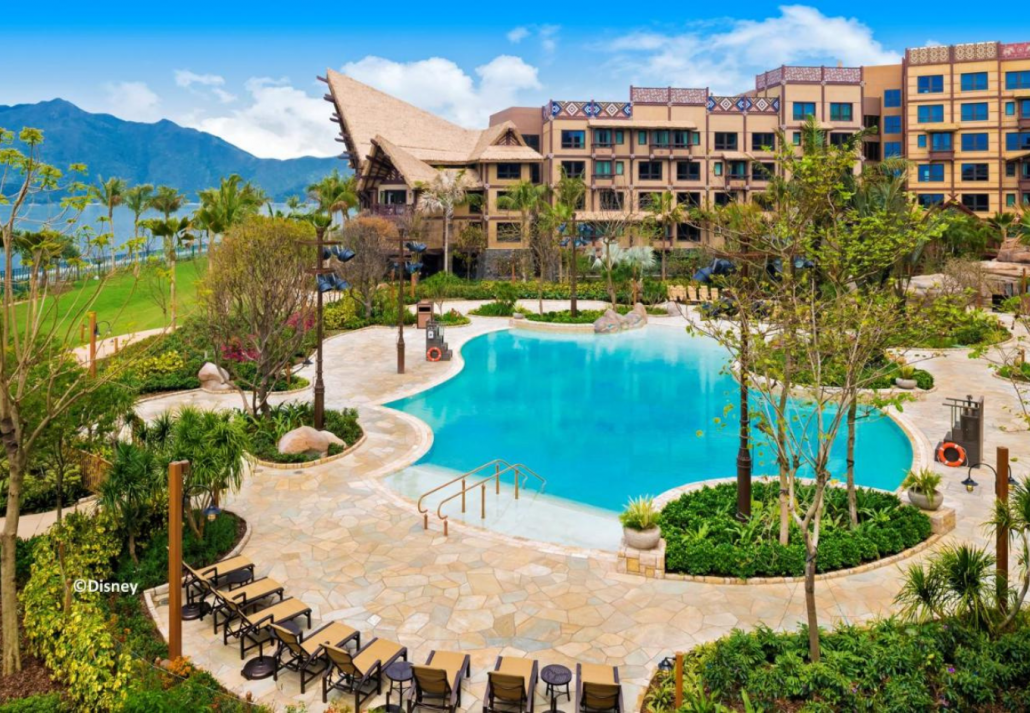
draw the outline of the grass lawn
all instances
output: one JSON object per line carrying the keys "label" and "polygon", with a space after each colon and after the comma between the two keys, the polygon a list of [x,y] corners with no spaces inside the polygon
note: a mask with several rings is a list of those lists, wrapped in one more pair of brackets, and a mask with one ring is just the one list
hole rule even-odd
{"label": "grass lawn", "polygon": [[[132,333],[166,326],[166,320],[146,278],[135,276],[127,269],[99,280],[85,279],[72,283],[72,288],[58,296],[58,310],[56,318],[62,321],[59,332],[63,335],[72,326],[68,340],[75,344],[84,343],[80,336],[86,331],[68,324],[67,320],[81,317],[86,320],[83,307],[99,288],[99,293],[93,303],[102,337]],[[196,308],[197,281],[207,268],[207,257],[201,257],[193,260],[181,260],[176,264],[178,316],[180,322]],[[17,306],[19,324],[25,317],[26,305]],[[166,294],[168,289],[167,279],[162,286]]]}

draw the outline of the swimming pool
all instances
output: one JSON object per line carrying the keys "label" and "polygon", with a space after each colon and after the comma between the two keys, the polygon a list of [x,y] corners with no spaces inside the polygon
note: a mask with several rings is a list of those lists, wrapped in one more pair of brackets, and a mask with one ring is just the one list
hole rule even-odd
{"label": "swimming pool", "polygon": [[[524,463],[547,479],[546,494],[609,511],[620,511],[630,497],[653,495],[691,482],[734,476],[738,442],[737,383],[724,369],[728,354],[712,339],[690,336],[677,327],[653,326],[615,335],[559,334],[506,330],[471,339],[461,350],[466,366],[457,376],[427,391],[386,405],[422,419],[434,432],[434,445],[415,466],[465,472],[495,458]],[[856,434],[856,481],[863,485],[894,490],[913,461],[908,436],[888,417],[873,411],[860,419]],[[752,452],[755,475],[777,473],[770,451],[757,443]],[[845,464],[844,430],[834,445],[830,471],[843,479]]]}

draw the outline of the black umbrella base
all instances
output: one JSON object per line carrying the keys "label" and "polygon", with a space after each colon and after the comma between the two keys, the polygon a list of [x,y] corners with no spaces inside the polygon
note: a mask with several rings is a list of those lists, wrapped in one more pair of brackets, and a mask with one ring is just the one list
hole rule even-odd
{"label": "black umbrella base", "polygon": [[182,606],[182,620],[187,621],[202,619],[211,611],[211,605],[206,602],[198,602]]}
{"label": "black umbrella base", "polygon": [[256,680],[268,678],[275,673],[275,658],[271,656],[266,656],[262,655],[252,659],[246,663],[242,670],[243,677],[249,680]]}

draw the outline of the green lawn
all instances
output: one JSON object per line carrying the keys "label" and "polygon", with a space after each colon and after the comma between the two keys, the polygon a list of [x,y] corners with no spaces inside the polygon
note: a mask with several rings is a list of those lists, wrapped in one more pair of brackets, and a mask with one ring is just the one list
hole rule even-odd
{"label": "green lawn", "polygon": [[[144,277],[137,278],[129,269],[98,280],[87,279],[74,282],[72,288],[57,297],[58,303],[57,319],[61,320],[60,332],[62,336],[70,327],[69,340],[75,344],[82,343],[77,315],[81,314],[85,321],[84,307],[99,288],[91,308],[96,311],[101,336],[111,336],[164,327],[167,323],[160,306],[153,295],[152,284]],[[198,279],[207,268],[207,257],[180,261],[176,265],[179,322],[196,309],[196,292]],[[25,318],[26,304],[18,307],[19,324]],[[167,294],[168,286],[166,279],[163,286]],[[74,318],[77,324],[68,323]]]}

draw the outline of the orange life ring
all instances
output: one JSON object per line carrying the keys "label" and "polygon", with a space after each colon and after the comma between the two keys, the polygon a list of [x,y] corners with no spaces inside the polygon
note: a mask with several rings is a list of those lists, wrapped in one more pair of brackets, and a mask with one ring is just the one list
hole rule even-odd
{"label": "orange life ring", "polygon": [[[938,448],[936,454],[938,461],[949,467],[960,467],[966,463],[967,455],[966,450],[958,444],[953,442],[942,442]],[[954,457],[949,460],[948,451],[953,451]]]}
{"label": "orange life ring", "polygon": [[426,357],[428,361],[433,362],[437,362],[441,360],[442,356],[442,352],[440,348],[433,346],[428,349],[426,353]]}

